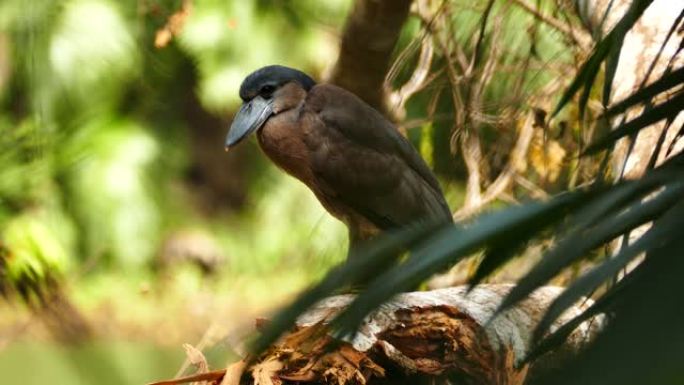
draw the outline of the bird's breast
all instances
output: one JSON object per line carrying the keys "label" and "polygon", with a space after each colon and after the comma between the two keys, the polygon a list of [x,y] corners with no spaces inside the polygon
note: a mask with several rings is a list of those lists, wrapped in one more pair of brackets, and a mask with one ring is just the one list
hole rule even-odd
{"label": "bird's breast", "polygon": [[297,118],[298,116],[296,110],[291,110],[276,115],[269,119],[257,134],[260,146],[266,155],[279,167],[291,175],[299,179],[308,185],[312,179],[312,175],[311,168],[309,164],[309,151],[304,142],[303,133]]}
{"label": "bird's breast", "polygon": [[297,109],[284,112],[273,117],[266,123],[258,133],[258,139],[260,146],[264,152],[277,166],[298,179],[308,186],[327,210],[334,216],[346,223],[350,221],[350,214],[335,201],[335,192],[330,191],[317,180],[314,173],[315,168],[313,162],[320,161],[324,158],[334,163],[334,157],[330,157],[328,138],[321,131],[316,129],[315,119],[305,112],[301,113]]}

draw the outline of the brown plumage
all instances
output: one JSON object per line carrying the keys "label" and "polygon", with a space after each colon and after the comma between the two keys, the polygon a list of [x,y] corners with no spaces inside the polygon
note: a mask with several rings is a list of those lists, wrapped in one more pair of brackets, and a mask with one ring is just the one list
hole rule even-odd
{"label": "brown plumage", "polygon": [[269,66],[254,72],[244,80],[240,92],[244,103],[232,125],[226,143],[227,147],[233,146],[251,132],[257,131],[258,141],[265,154],[278,166],[307,185],[331,214],[345,223],[349,230],[351,247],[385,230],[396,228],[421,220],[432,219],[451,221],[451,215],[437,180],[410,143],[378,112],[351,93],[334,85],[324,84],[317,85],[308,76],[297,70],[279,66]]}

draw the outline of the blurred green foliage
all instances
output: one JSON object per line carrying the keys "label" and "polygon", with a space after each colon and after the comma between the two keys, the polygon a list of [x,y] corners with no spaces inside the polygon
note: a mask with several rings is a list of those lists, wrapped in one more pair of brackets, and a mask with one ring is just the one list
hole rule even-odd
{"label": "blurred green foliage", "polygon": [[[182,353],[171,351],[147,344],[135,344],[128,342],[103,342],[92,346],[68,347],[53,345],[19,344],[8,349],[6,360],[0,360],[0,370],[4,373],[3,377],[16,383],[33,384],[53,383],[60,384],[85,385],[94,383],[103,384],[143,384],[165,375],[170,375],[170,370],[182,357]],[[16,368],[26,368],[29,362],[33,370],[24,370],[15,377]]]}
{"label": "blurred green foliage", "polygon": [[[294,266],[313,254],[341,255],[343,235],[338,225],[322,219],[323,212],[303,190],[273,171],[250,177],[256,191],[265,183],[269,185],[240,211],[231,211],[206,222],[178,186],[191,190],[186,175],[192,164],[189,142],[194,130],[201,130],[184,113],[189,99],[197,98],[202,108],[219,117],[228,117],[238,101],[236,90],[245,74],[262,65],[279,62],[318,73],[334,58],[337,38],[332,31],[339,29],[349,1],[320,2],[208,1],[113,1],[97,0],[41,1],[7,0],[0,3],[0,75],[0,125],[0,232],[8,248],[41,275],[92,259],[130,269],[149,265],[165,236],[176,229],[201,227],[213,234],[229,251],[232,270],[262,272],[279,264]],[[188,4],[189,10],[183,17],[183,25],[167,46],[155,48],[155,35]],[[40,254],[29,252],[18,239],[29,235]],[[298,242],[314,234],[316,242]],[[38,228],[49,236],[34,236]],[[214,142],[215,149],[221,149],[222,141]],[[60,259],[43,257],[60,254]]]}
{"label": "blurred green foliage", "polygon": [[[50,218],[55,240],[73,262],[136,269],[150,265],[166,238],[175,231],[189,229],[207,231],[224,248],[230,270],[256,273],[313,264],[322,271],[343,254],[344,235],[340,225],[327,217],[304,188],[271,168],[248,143],[239,168],[248,170],[239,186],[245,198],[241,207],[210,205],[210,215],[196,207],[196,182],[187,176],[197,167],[197,153],[220,151],[222,132],[211,141],[196,141],[217,133],[238,102],[237,89],[245,74],[264,64],[283,63],[318,75],[335,59],[340,29],[351,2],[340,0],[326,2],[178,0],[103,1],[99,0],[39,1],[5,0],[0,8],[0,234],[12,219],[31,211],[38,222]],[[496,61],[498,69],[486,86],[481,111],[486,117],[479,128],[488,147],[507,147],[516,122],[498,123],[500,112],[527,105],[525,95],[534,94],[556,74],[540,70],[549,61],[566,64],[573,60],[565,42],[522,10],[497,2],[493,11],[496,37],[483,40],[484,57]],[[432,122],[408,133],[430,163],[448,179],[459,182],[464,176],[450,144],[456,113],[444,74],[407,104],[407,121],[425,119],[428,106],[439,92]],[[483,10],[456,3],[443,32],[470,55]],[[396,55],[414,43],[421,32],[421,22],[414,15],[405,26]],[[414,61],[410,54],[393,83],[399,85],[410,75]],[[528,55],[535,69],[513,76]],[[436,72],[446,65],[443,53],[438,52],[432,68]],[[210,164],[221,169],[231,155],[218,155]],[[453,202],[459,200],[459,188],[446,189]],[[494,172],[506,160],[493,163]],[[161,30],[169,36],[160,41]],[[231,178],[230,168],[222,178]],[[518,33],[524,25],[528,33]]]}
{"label": "blurred green foliage", "polygon": [[[258,66],[279,63],[304,69],[317,77],[337,54],[338,35],[351,1],[317,1],[115,0],[2,0],[0,8],[0,294],[26,300],[34,312],[44,293],[58,285],[94,325],[98,337],[145,334],[148,341],[173,344],[173,354],[136,342],[66,348],[36,345],[31,334],[24,338],[12,330],[23,330],[27,309],[14,303],[0,309],[0,364],[3,378],[24,383],[42,383],[51,378],[63,383],[92,383],[109,377],[112,383],[138,383],[169,375],[179,362],[180,341],[197,339],[208,326],[210,304],[225,311],[250,312],[282,300],[322,273],[344,256],[346,235],[341,224],[328,217],[309,191],[265,162],[252,142],[244,144],[242,153],[224,154],[223,137],[239,101],[237,90],[243,77]],[[207,277],[191,264],[158,270],[178,249],[192,257],[206,252],[204,243],[220,257],[215,267],[221,279]],[[158,35],[175,21],[181,22],[164,44],[158,44]],[[21,373],[29,360],[42,369],[32,374]],[[210,184],[196,178],[199,174],[214,176]],[[214,290],[223,294],[215,300],[206,293]],[[213,198],[207,198],[204,190],[213,190]],[[200,234],[199,241],[183,234]],[[202,156],[212,154],[210,162]]]}

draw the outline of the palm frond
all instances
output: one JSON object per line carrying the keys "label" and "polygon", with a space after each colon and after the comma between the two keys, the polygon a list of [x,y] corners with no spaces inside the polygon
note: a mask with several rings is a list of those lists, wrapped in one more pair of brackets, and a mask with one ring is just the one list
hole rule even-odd
{"label": "palm frond", "polygon": [[[590,347],[574,358],[555,373],[551,373],[538,382],[545,384],[558,384],[579,383],[591,385],[596,384],[661,384],[678,383],[682,373],[681,358],[684,353],[684,330],[681,326],[684,322],[684,298],[678,294],[681,290],[681,277],[684,270],[684,239],[680,236],[671,236],[650,248],[643,263],[618,284],[624,282],[619,293],[612,296],[612,302],[608,308],[612,314],[613,319]],[[654,227],[666,226],[676,230],[681,229],[681,221],[684,216],[684,201],[680,201],[669,211],[668,218],[675,221],[666,223],[667,217],[655,223]]]}
{"label": "palm frond", "polygon": [[684,109],[684,92],[680,91],[671,98],[649,109],[645,109],[638,117],[620,125],[614,129],[608,134],[592,143],[585,149],[584,154],[587,155],[593,154],[609,147],[618,140],[624,137],[636,134],[641,129],[668,118],[675,116]]}
{"label": "palm frond", "polygon": [[[684,216],[679,216],[675,210],[668,210],[662,217],[657,226],[652,227],[632,244],[624,248],[616,255],[611,257],[575,281],[550,305],[542,319],[536,327],[533,337],[533,341],[539,341],[550,325],[568,308],[587,296],[601,284],[614,277],[641,253],[652,249],[657,245],[669,242],[675,237],[680,236],[682,226],[684,226]],[[668,191],[661,194],[673,193],[684,199],[684,183],[680,183],[676,186],[669,186]]]}
{"label": "palm frond", "polygon": [[[659,217],[675,203],[684,197],[684,187],[678,181],[676,184],[667,188],[661,193],[646,202],[641,202],[649,195],[650,191],[644,191],[643,195],[635,199],[626,206],[618,206],[593,226],[586,228],[578,228],[561,237],[554,248],[544,255],[541,261],[526,275],[522,278],[500,304],[497,313],[501,312],[526,297],[539,286],[544,284],[562,270],[586,255],[590,251],[603,245],[617,237]],[[676,180],[684,177],[684,173],[680,171],[674,171],[668,176]],[[627,185],[641,182],[626,182]],[[612,194],[614,190],[606,194]],[[580,210],[580,215],[584,213]]]}
{"label": "palm frond", "polygon": [[648,102],[655,96],[678,86],[684,84],[684,67],[672,71],[664,74],[664,75],[649,85],[639,90],[622,100],[614,104],[604,112],[603,117],[611,117],[624,112],[629,108],[638,104],[643,104]]}
{"label": "palm frond", "polygon": [[416,286],[429,277],[491,243],[496,243],[513,236],[518,232],[525,232],[527,227],[536,225],[545,218],[562,218],[561,212],[586,198],[587,193],[580,191],[559,196],[547,202],[537,202],[522,206],[515,207],[485,216],[466,230],[455,231],[448,227],[429,238],[412,250],[410,258],[406,262],[391,269],[377,277],[333,322],[333,326],[341,331],[342,335],[352,333],[358,325],[368,313],[393,296]]}
{"label": "palm frond", "polygon": [[387,233],[375,242],[368,244],[367,247],[352,251],[347,262],[335,268],[319,283],[303,293],[289,306],[278,313],[261,334],[252,344],[251,349],[255,352],[261,352],[277,340],[282,334],[293,326],[298,316],[317,302],[341,288],[348,288],[365,283],[385,270],[395,263],[401,253],[442,226],[439,222],[428,222],[414,225],[392,232]]}
{"label": "palm frond", "polygon": [[[584,93],[580,101],[579,106],[581,114],[585,110],[590,90],[594,83],[599,72],[601,64],[610,56],[610,65],[609,72],[606,77],[606,83],[607,87],[612,86],[612,82],[617,64],[617,59],[625,35],[632,27],[650,4],[653,0],[635,0],[631,4],[629,9],[613,29],[600,41],[596,45],[591,55],[582,66],[571,83],[561,97],[552,115],[555,116],[572,98],[581,88],[584,88]],[[610,95],[608,91],[604,91],[604,95]]]}

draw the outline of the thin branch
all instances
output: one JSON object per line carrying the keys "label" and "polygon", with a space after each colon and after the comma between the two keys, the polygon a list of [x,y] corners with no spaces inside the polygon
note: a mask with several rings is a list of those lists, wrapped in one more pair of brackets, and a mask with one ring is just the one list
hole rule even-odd
{"label": "thin branch", "polygon": [[[470,130],[463,130],[460,142],[461,155],[464,160],[468,173],[465,202],[463,207],[457,211],[457,214],[463,210],[470,207],[481,207],[483,199],[481,192],[482,179],[480,169],[483,159],[481,145],[478,135]],[[456,213],[454,217],[456,220]]]}
{"label": "thin branch", "polygon": [[537,19],[564,34],[574,42],[583,48],[587,48],[591,46],[591,38],[585,33],[580,32],[576,33],[577,31],[569,28],[560,21],[550,16],[544,14],[535,7],[529,4],[524,0],[512,0],[512,2],[525,10]]}
{"label": "thin branch", "polygon": [[351,91],[373,107],[383,112],[387,111],[386,107],[384,81],[390,66],[391,54],[394,49],[404,23],[408,17],[411,0],[356,0],[346,20],[338,59],[332,71],[328,81]]}
{"label": "thin branch", "polygon": [[[475,44],[473,56],[464,76],[469,79],[469,84],[466,84],[466,102],[468,107],[465,113],[466,120],[465,129],[460,141],[461,153],[468,171],[468,175],[464,207],[481,207],[483,199],[481,187],[483,178],[481,172],[489,169],[487,160],[483,156],[481,142],[478,129],[481,122],[477,118],[482,108],[482,92],[490,80],[498,58],[492,54],[496,52],[496,43],[492,43],[491,51],[485,63],[481,66],[482,56],[482,46],[484,42],[486,27],[494,2],[490,0],[487,5],[481,18],[478,38]],[[476,73],[480,76],[475,77]]]}
{"label": "thin branch", "polygon": [[494,0],[489,0],[486,6],[481,19],[480,24],[480,28],[477,41],[474,49],[474,53],[471,61],[467,71],[466,70],[466,75],[470,75],[473,71],[478,65],[481,58],[482,44],[484,43],[484,39],[486,27],[494,2]]}
{"label": "thin branch", "polygon": [[514,181],[520,186],[529,191],[532,197],[538,199],[548,199],[550,196],[546,191],[528,179],[521,175],[516,173],[514,176]]}
{"label": "thin branch", "polygon": [[495,200],[508,188],[516,174],[519,166],[525,162],[527,152],[533,136],[534,130],[538,123],[534,112],[531,111],[521,129],[515,144],[510,154],[509,159],[503,171],[499,174],[494,182],[488,186],[484,193],[480,195],[478,200],[472,200],[469,202],[467,198],[463,207],[456,212],[453,216],[456,221],[461,221],[477,213],[487,204]]}
{"label": "thin branch", "polygon": [[432,43],[432,39],[428,36],[423,38],[422,41],[420,55],[415,69],[411,77],[398,91],[394,92],[390,95],[390,103],[392,111],[396,112],[403,111],[405,104],[409,98],[417,92],[421,90],[427,85],[434,52],[434,48]]}
{"label": "thin branch", "polygon": [[[448,44],[445,40],[444,36],[438,33],[434,34],[438,47],[442,53],[447,62],[446,67],[447,79],[449,80],[452,99],[454,106],[455,117],[450,140],[450,148],[453,155],[457,152],[458,134],[460,132],[460,128],[464,126],[465,122],[464,116],[465,106],[459,85],[463,81],[463,77],[458,74],[456,70],[456,66],[448,48]],[[444,23],[444,19],[446,16],[446,11],[439,20]],[[447,21],[444,25],[448,25]]]}
{"label": "thin branch", "polygon": [[[495,70],[499,64],[498,57],[498,52],[499,44],[497,43],[500,32],[500,29],[494,29],[492,38],[492,42],[489,54],[487,55],[488,59],[483,66],[481,73],[476,85],[472,87],[473,91],[471,97],[473,101],[478,103],[478,105],[482,105],[482,98],[484,91],[494,74]],[[473,107],[471,108],[472,114],[479,110]],[[500,16],[497,20],[502,21]]]}

